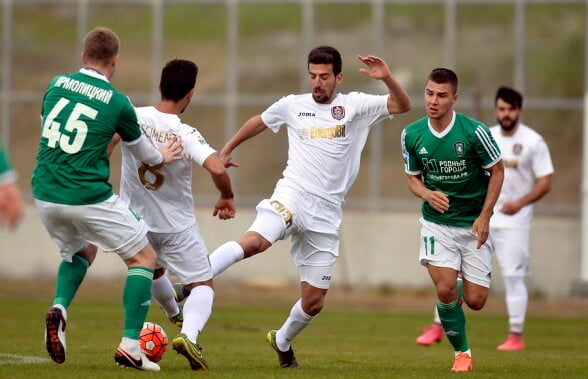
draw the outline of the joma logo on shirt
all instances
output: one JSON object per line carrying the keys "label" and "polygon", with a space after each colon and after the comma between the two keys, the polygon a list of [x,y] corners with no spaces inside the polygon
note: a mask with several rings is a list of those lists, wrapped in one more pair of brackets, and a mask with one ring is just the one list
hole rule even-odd
{"label": "joma logo on shirt", "polygon": [[309,112],[299,112],[298,115],[298,117],[316,117],[315,113]]}

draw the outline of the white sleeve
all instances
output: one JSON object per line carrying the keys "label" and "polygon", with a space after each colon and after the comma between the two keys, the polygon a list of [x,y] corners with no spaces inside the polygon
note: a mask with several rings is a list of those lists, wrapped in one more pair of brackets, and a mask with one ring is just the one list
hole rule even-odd
{"label": "white sleeve", "polygon": [[147,137],[143,134],[140,135],[142,136],[133,141],[129,142],[122,141],[127,147],[131,153],[134,157],[142,162],[152,166],[159,164],[163,162],[163,157],[159,151],[153,146]]}
{"label": "white sleeve", "polygon": [[183,128],[181,136],[181,141],[184,148],[184,154],[188,156],[192,160],[201,166],[208,157],[217,151],[209,145],[197,129],[194,128],[185,124],[181,124]]}

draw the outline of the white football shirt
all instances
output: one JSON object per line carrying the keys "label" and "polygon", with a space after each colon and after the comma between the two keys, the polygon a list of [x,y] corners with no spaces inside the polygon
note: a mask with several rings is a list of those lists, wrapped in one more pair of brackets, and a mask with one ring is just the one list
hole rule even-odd
{"label": "white football shirt", "polygon": [[[176,137],[180,137],[184,149],[183,154],[183,159],[167,164],[158,169],[159,173],[144,171],[142,162],[136,160],[127,148],[122,143],[122,170],[120,190],[120,197],[129,203],[132,209],[142,216],[148,225],[151,232],[162,233],[175,233],[183,231],[195,223],[194,204],[192,189],[192,161],[202,166],[205,160],[212,154],[216,152],[195,128],[183,123],[177,115],[159,112],[154,106],[135,108],[142,132],[150,139],[157,149]],[[145,183],[140,180],[143,176]]]}
{"label": "white football shirt", "polygon": [[491,227],[515,228],[530,228],[533,212],[533,205],[529,204],[513,215],[507,215],[499,211],[505,202],[520,198],[530,192],[538,178],[552,174],[554,170],[547,144],[537,132],[523,124],[519,124],[515,133],[511,136],[502,135],[500,125],[491,126],[491,132],[495,140],[500,147],[505,168],[505,176],[501,192],[496,204],[490,223]]}
{"label": "white football shirt", "polygon": [[335,203],[341,203],[356,177],[360,166],[361,153],[372,125],[386,118],[392,118],[387,109],[387,95],[373,95],[357,92],[346,94],[338,94],[331,104],[321,104],[314,101],[311,94],[289,95],[280,99],[263,112],[261,116],[264,123],[277,134],[282,125],[287,127],[289,146],[287,165],[283,172],[283,177],[294,182],[309,192]]}

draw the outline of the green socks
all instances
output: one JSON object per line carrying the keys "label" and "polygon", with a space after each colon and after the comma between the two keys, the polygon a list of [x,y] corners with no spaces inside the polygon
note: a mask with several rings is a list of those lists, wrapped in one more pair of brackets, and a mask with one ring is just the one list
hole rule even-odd
{"label": "green socks", "polygon": [[457,299],[449,304],[444,304],[437,301],[437,308],[443,328],[448,339],[454,348],[455,351],[462,352],[469,350],[469,345],[467,339],[465,328],[466,324],[464,312],[460,304],[459,306]]}
{"label": "green socks", "polygon": [[53,305],[62,304],[66,310],[69,306],[81,284],[85,276],[90,263],[84,258],[78,255],[74,255],[72,258],[72,262],[62,261],[58,269],[55,292],[54,296]]}
{"label": "green socks", "polygon": [[[142,267],[132,267],[128,269],[126,282],[123,294],[123,303],[125,316],[124,321],[124,336],[138,341],[140,331],[148,312],[151,298],[151,287],[154,270]],[[58,271],[53,305],[60,304],[66,309],[68,308],[83,280],[90,264],[86,259],[75,254],[72,258],[72,262],[62,261],[59,267]]]}
{"label": "green socks", "polygon": [[148,312],[152,294],[151,288],[154,270],[143,267],[134,266],[128,269],[127,278],[123,293],[124,319],[124,332],[123,336],[131,339],[138,340],[140,332]]}

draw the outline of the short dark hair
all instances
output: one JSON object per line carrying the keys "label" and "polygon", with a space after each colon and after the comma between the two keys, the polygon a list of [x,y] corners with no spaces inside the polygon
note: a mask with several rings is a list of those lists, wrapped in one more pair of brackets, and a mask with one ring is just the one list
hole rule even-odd
{"label": "short dark hair", "polygon": [[308,55],[308,64],[331,64],[335,76],[339,75],[342,71],[342,59],[340,54],[336,48],[329,46],[320,46],[311,50]]}
{"label": "short dark hair", "polygon": [[501,86],[497,91],[495,98],[495,106],[499,99],[501,99],[512,106],[516,109],[522,109],[523,103],[523,98],[520,92],[510,87],[505,86]]}
{"label": "short dark hair", "polygon": [[457,93],[458,85],[458,78],[454,71],[446,68],[435,68],[430,73],[427,80],[439,84],[443,84],[447,83],[451,84],[453,89],[453,93]]}
{"label": "short dark hair", "polygon": [[178,59],[174,59],[167,63],[162,70],[160,82],[160,88],[162,99],[177,102],[183,98],[187,93],[195,87],[196,80],[198,72],[198,66],[193,62],[188,60]]}

